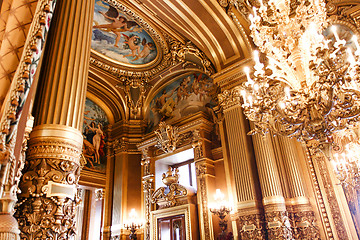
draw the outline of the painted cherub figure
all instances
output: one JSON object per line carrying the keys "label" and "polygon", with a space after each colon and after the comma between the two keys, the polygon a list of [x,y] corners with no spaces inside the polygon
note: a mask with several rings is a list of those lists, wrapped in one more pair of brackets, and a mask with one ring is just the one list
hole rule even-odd
{"label": "painted cherub figure", "polygon": [[147,42],[145,38],[144,38],[142,42],[143,48],[143,49],[132,61],[138,60],[138,59],[147,57],[150,53],[153,48],[154,44],[150,42],[148,44]]}
{"label": "painted cherub figure", "polygon": [[114,46],[117,47],[122,35],[121,32],[123,32],[127,31],[132,32],[132,27],[136,26],[137,24],[136,22],[132,21],[128,21],[126,17],[120,15],[118,11],[114,7],[110,6],[108,11],[106,13],[99,11],[99,13],[103,15],[106,20],[111,22],[111,23],[92,26],[95,28],[100,28],[106,31],[110,31],[114,33],[116,35],[115,42]]}
{"label": "painted cherub figure", "polygon": [[137,52],[138,56],[140,53],[140,47],[137,43],[137,40],[141,38],[140,37],[136,35],[130,35],[130,37],[124,34],[122,34],[125,38],[126,39],[125,43],[128,45],[130,50],[131,50],[131,53],[124,56],[125,57],[135,57]]}

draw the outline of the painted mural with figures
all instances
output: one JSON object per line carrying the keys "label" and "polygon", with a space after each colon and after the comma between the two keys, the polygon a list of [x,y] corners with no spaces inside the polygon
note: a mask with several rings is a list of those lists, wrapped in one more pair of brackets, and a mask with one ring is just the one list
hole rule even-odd
{"label": "painted mural with figures", "polygon": [[83,169],[93,170],[103,172],[105,172],[106,168],[106,146],[107,138],[104,129],[109,123],[108,119],[103,109],[102,109],[96,104],[90,100],[86,98],[84,114],[83,133],[84,140],[83,145],[83,156],[85,157],[86,163]]}
{"label": "painted mural with figures", "polygon": [[217,89],[208,76],[202,73],[192,73],[185,76],[180,77],[160,90],[150,102],[150,106],[148,124],[148,130],[150,131],[162,121],[169,119],[177,120],[187,115],[195,113],[199,111],[207,111],[215,105],[213,97],[216,93]]}
{"label": "painted mural with figures", "polygon": [[145,30],[128,16],[120,12],[116,8],[105,1],[96,0],[94,14],[91,47],[98,52],[116,61],[129,64],[138,65],[147,64],[156,58],[157,54],[157,50],[153,40]]}

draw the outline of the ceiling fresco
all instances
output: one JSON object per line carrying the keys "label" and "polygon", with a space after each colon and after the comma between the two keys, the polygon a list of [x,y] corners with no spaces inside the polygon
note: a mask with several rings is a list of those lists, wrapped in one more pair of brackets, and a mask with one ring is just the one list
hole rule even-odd
{"label": "ceiling fresco", "polygon": [[212,83],[212,79],[203,73],[198,73],[193,72],[177,77],[173,82],[159,89],[155,96],[151,100],[148,115],[148,131],[152,130],[160,121],[171,120],[172,121],[177,120],[185,116],[201,111],[208,111],[207,108],[212,108],[215,104],[213,98],[216,93],[216,86]]}
{"label": "ceiling fresco", "polygon": [[139,66],[148,64],[155,60],[158,53],[156,45],[151,36],[130,16],[121,12],[115,7],[105,1],[95,0],[95,5],[94,14],[91,46],[93,50],[117,62],[130,66]]}

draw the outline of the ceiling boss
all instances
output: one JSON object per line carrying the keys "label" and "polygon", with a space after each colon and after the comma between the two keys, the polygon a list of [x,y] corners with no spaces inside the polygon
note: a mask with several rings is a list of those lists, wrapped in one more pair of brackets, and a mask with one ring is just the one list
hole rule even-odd
{"label": "ceiling boss", "polygon": [[[246,117],[256,125],[249,134],[272,132],[278,134],[293,137],[303,141],[317,140],[320,144],[331,143],[333,134],[338,131],[354,126],[359,119],[360,109],[360,84],[359,73],[360,49],[358,41],[355,35],[348,41],[341,39],[337,32],[336,25],[329,27],[324,0],[291,1],[287,0],[271,0],[264,2],[260,0],[259,8],[253,8],[253,14],[249,17],[251,21],[251,35],[254,42],[267,59],[266,64],[260,62],[259,52],[254,50],[254,72],[246,68],[247,81],[240,88],[243,109]],[[356,168],[356,179],[358,174],[358,164],[354,164]]]}

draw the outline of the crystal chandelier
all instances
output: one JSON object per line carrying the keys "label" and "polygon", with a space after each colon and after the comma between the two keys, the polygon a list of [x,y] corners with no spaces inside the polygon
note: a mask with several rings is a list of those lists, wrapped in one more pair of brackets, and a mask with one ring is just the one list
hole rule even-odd
{"label": "crystal chandelier", "polygon": [[330,28],[334,37],[327,39],[323,34],[328,27],[325,4],[323,0],[292,1],[288,0],[271,0],[264,2],[260,1],[260,7],[253,9],[254,15],[250,15],[251,25],[251,36],[261,52],[267,57],[266,64],[261,63],[258,51],[254,52],[255,67],[251,74],[249,68],[245,69],[247,80],[240,88],[243,101],[242,105],[246,116],[255,126],[251,133],[265,133],[270,130],[274,133],[298,138],[305,141],[315,139],[321,143],[327,142],[332,133],[347,128],[359,120],[360,108],[360,81],[359,76],[360,48],[355,35],[352,39],[355,49],[348,47],[349,43],[339,37],[334,26]]}

